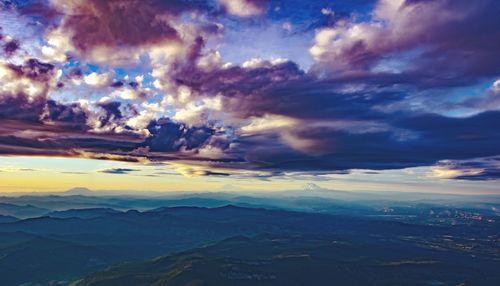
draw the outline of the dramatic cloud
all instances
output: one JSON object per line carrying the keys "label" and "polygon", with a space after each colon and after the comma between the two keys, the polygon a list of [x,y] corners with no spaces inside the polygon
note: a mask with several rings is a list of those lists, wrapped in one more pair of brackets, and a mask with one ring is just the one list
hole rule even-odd
{"label": "dramatic cloud", "polygon": [[[265,178],[290,172],[329,173],[346,173],[353,169],[382,170],[434,165],[435,177],[470,180],[498,179],[497,158],[500,154],[500,96],[500,27],[498,2],[491,0],[468,1],[464,0],[380,0],[359,10],[343,8],[339,11],[323,3],[295,4],[314,7],[314,11],[301,16],[275,1],[185,1],[135,0],[103,1],[27,1],[6,11],[33,25],[36,35],[24,35],[17,26],[2,28],[0,75],[0,154],[67,156],[136,162],[150,162],[170,164],[183,175],[239,176]],[[243,55],[231,63],[222,52],[228,45],[224,37],[227,30],[263,29],[265,25],[288,26],[279,37],[301,37],[311,46],[293,47],[310,58],[311,67],[297,64],[297,59],[279,57],[279,43],[264,43],[261,58],[249,58]],[[125,174],[133,171],[118,169],[106,173]]]}
{"label": "dramatic cloud", "polygon": [[0,118],[13,119],[18,119],[30,121],[37,121],[42,113],[54,75],[54,66],[50,64],[41,62],[35,59],[30,59],[21,65],[16,65],[4,62],[0,62],[0,79],[2,83],[0,87]]}
{"label": "dramatic cloud", "polygon": [[433,171],[432,176],[440,178],[450,179],[469,180],[475,181],[496,180],[500,177],[500,157],[490,157],[488,158],[481,158],[473,160],[461,161],[452,161],[448,160],[439,162],[432,170]]}
{"label": "dramatic cloud", "polygon": [[60,104],[52,100],[48,100],[46,103],[44,114],[42,114],[41,121],[49,125],[58,125],[64,129],[73,130],[80,130],[85,131],[89,128],[86,123],[88,119],[88,111],[78,104],[75,103],[66,105]]}
{"label": "dramatic cloud", "polygon": [[200,147],[213,135],[215,131],[207,127],[197,128],[187,128],[184,126],[171,121],[167,118],[151,122],[148,128],[151,135],[145,142],[144,146],[148,146],[150,151],[155,152],[170,152],[179,151],[181,148],[187,150],[195,149]]}
{"label": "dramatic cloud", "polygon": [[[38,15],[42,17],[49,28],[45,30],[46,45],[42,47],[42,52],[46,59],[63,62],[75,55],[87,60],[103,64],[118,65],[126,65],[139,62],[141,56],[161,48],[165,54],[174,55],[182,50],[183,45],[189,45],[192,38],[199,34],[213,30],[213,24],[205,23],[199,27],[189,23],[198,21],[196,14],[212,14],[216,7],[209,1],[197,0],[178,0],[172,1],[150,0],[143,1],[131,0],[106,1],[96,0],[85,1],[81,0],[68,1],[52,0],[46,5],[42,4],[26,5],[21,6],[21,11],[26,15]],[[191,20],[186,21],[190,16]]]}
{"label": "dramatic cloud", "polygon": [[[355,130],[348,125],[338,126],[331,124],[313,126],[302,124],[286,128],[280,132],[278,138],[274,135],[260,136],[254,135],[242,138],[240,143],[250,168],[257,170],[279,171],[283,170],[306,171],[317,171],[361,169],[383,170],[432,165],[445,158],[450,159],[464,159],[497,155],[500,151],[500,147],[497,143],[500,139],[500,135],[495,124],[500,118],[500,112],[482,114],[468,118],[448,118],[436,115],[422,115],[410,117],[403,116],[397,119],[393,127],[373,126],[367,126],[363,129]],[[237,168],[238,164],[224,164],[224,166]],[[358,122],[353,126],[359,126]]]}
{"label": "dramatic cloud", "polygon": [[499,11],[498,2],[490,0],[481,0],[473,2],[464,0],[453,1],[449,0],[417,1],[398,0],[380,0],[368,20],[347,19],[338,21],[334,26],[322,29],[316,34],[315,43],[310,52],[318,63],[318,69],[325,68],[334,72],[350,73],[357,70],[386,70],[394,72],[425,72],[430,76],[439,76],[443,83],[458,78],[496,75],[499,71],[500,61],[497,55],[500,47],[498,23],[496,15]]}

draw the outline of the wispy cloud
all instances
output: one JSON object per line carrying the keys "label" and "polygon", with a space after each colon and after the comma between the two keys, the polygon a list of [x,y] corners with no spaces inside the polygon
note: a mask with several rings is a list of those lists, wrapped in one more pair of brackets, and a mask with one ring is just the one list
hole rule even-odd
{"label": "wispy cloud", "polygon": [[111,174],[118,174],[122,175],[124,174],[128,174],[132,172],[136,172],[141,170],[136,169],[124,168],[114,168],[110,169],[105,169],[97,171],[100,173]]}

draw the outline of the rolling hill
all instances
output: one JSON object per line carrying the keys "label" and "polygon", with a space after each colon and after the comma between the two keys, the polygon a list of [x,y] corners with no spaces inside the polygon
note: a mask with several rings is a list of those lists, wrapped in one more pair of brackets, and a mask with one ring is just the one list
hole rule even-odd
{"label": "rolling hill", "polygon": [[319,285],[493,285],[500,280],[500,274],[495,271],[499,261],[478,258],[472,263],[469,255],[458,252],[438,252],[412,244],[366,240],[356,242],[336,240],[326,236],[278,235],[261,235],[250,238],[240,236],[225,240],[209,246],[137,263],[122,264],[88,276],[73,285],[80,286],[132,285],[137,286],[157,285],[180,286],[272,286],[281,285],[296,286]]}

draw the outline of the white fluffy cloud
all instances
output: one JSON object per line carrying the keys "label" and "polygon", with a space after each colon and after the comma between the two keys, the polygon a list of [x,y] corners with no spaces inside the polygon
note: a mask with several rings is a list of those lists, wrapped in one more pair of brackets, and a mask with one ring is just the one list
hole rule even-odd
{"label": "white fluffy cloud", "polygon": [[84,82],[88,85],[96,87],[103,87],[107,86],[111,84],[112,78],[110,74],[108,73],[99,73],[93,72],[89,74],[84,76]]}
{"label": "white fluffy cloud", "polygon": [[350,19],[340,20],[333,26],[320,29],[316,34],[314,44],[310,49],[310,53],[317,62],[329,65],[332,70],[351,70],[355,68],[363,67],[379,56],[410,49],[419,44],[426,44],[440,38],[441,30],[445,25],[463,20],[467,15],[446,8],[447,1],[424,1],[410,5],[404,0],[380,0],[371,14],[371,20],[358,21],[354,16]]}
{"label": "white fluffy cloud", "polygon": [[259,15],[265,13],[265,5],[264,1],[240,0],[218,0],[225,8],[229,14],[241,17],[249,17]]}

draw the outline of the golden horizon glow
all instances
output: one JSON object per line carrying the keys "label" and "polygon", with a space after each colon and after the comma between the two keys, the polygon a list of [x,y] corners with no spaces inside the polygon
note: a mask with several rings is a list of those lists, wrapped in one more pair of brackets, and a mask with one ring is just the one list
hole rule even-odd
{"label": "golden horizon glow", "polygon": [[[493,185],[481,182],[464,182],[444,179],[433,176],[432,169],[426,168],[416,168],[401,170],[383,171],[384,177],[368,174],[362,170],[353,170],[351,174],[316,176],[300,174],[294,174],[263,179],[247,177],[185,176],[175,166],[163,165],[151,165],[135,163],[76,158],[52,157],[0,156],[0,193],[45,192],[62,192],[75,187],[84,187],[94,190],[109,190],[143,192],[167,192],[214,191],[221,190],[227,185],[233,186],[235,191],[276,191],[301,189],[306,183],[312,182],[323,188],[346,191],[385,191],[446,193],[469,194],[474,190],[473,194],[499,194],[500,190]],[[122,174],[104,173],[103,170],[128,169]]]}

